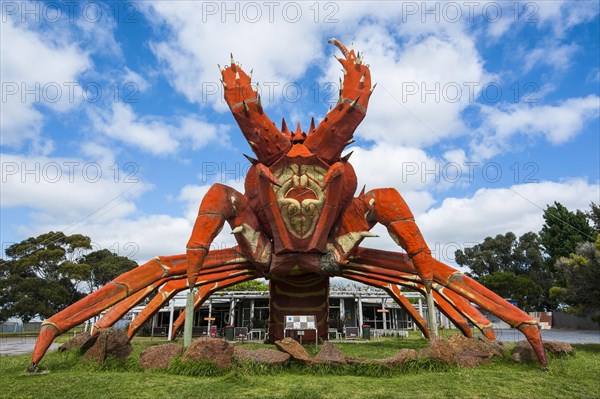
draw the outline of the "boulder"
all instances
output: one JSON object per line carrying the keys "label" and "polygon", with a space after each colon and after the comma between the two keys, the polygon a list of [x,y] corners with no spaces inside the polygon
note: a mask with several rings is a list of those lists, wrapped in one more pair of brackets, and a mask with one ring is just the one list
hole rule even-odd
{"label": "boulder", "polygon": [[101,364],[103,364],[106,358],[106,350],[107,334],[101,332],[101,333],[97,335],[97,338],[93,346],[88,349],[85,353],[83,358],[88,361],[92,361]]}
{"label": "boulder", "polygon": [[393,356],[388,358],[380,359],[375,360],[376,363],[380,363],[390,367],[394,367],[402,364],[410,360],[417,360],[417,352],[413,349],[401,349],[397,354]]}
{"label": "boulder", "polygon": [[234,358],[244,361],[248,361],[271,366],[278,366],[283,364],[290,359],[290,354],[272,349],[263,348],[255,350],[251,350],[238,346],[234,346]]}
{"label": "boulder", "polygon": [[491,340],[484,336],[479,336],[477,339],[483,342],[493,350],[495,355],[502,357],[504,353],[504,351],[508,349],[510,347],[504,342],[495,340]]}
{"label": "boulder", "polygon": [[322,363],[332,365],[340,365],[347,364],[345,357],[339,349],[335,347],[332,343],[326,341],[319,352],[314,358],[318,363]]}
{"label": "boulder", "polygon": [[445,339],[431,339],[428,347],[422,349],[417,352],[418,359],[431,359],[447,364],[454,364],[455,354],[454,349],[449,345]]}
{"label": "boulder", "polygon": [[124,330],[101,329],[96,336],[95,343],[84,353],[84,359],[94,361],[101,364],[103,363],[108,355],[116,356],[121,359],[127,358],[133,349],[127,337],[127,335]]}
{"label": "boulder", "polygon": [[58,351],[75,350],[85,351],[89,349],[96,341],[98,337],[98,334],[91,335],[85,332],[76,335],[72,339],[61,345],[58,349]]}
{"label": "boulder", "polygon": [[139,361],[140,366],[145,369],[166,369],[171,360],[182,353],[184,349],[181,345],[172,343],[168,344],[158,345],[147,348],[142,351]]}
{"label": "boulder", "polygon": [[346,360],[347,364],[360,364],[371,363],[375,363],[379,360],[377,359],[361,358],[347,357]]}
{"label": "boulder", "polygon": [[519,341],[515,346],[511,352],[511,357],[516,361],[520,363],[526,363],[531,362],[537,359],[534,351],[530,344],[526,341]]}
{"label": "boulder", "polygon": [[296,341],[290,337],[287,337],[282,340],[275,341],[276,347],[281,351],[287,353],[294,359],[302,362],[309,363],[311,362],[311,358],[303,347]]}
{"label": "boulder", "polygon": [[127,334],[124,330],[112,330],[107,333],[106,354],[117,357],[121,359],[125,359],[130,355],[133,350],[133,348],[130,343]]}
{"label": "boulder", "polygon": [[[528,341],[523,340],[518,342],[511,352],[511,357],[516,361],[520,363],[525,363],[535,361],[537,360],[536,354]],[[573,355],[575,352],[573,348],[570,344],[561,342],[551,341],[543,341],[544,349],[549,353],[560,356],[569,355]]]}
{"label": "boulder", "polygon": [[575,350],[571,345],[567,343],[554,341],[543,341],[543,345],[546,351],[549,353],[562,356],[567,355],[575,355]]}
{"label": "boulder", "polygon": [[435,339],[431,341],[429,347],[423,349],[418,352],[418,358],[429,358],[447,364],[470,368],[475,367],[481,364],[489,363],[494,356],[501,357],[503,352],[498,346],[489,344],[483,340],[467,338],[461,335],[454,335],[447,339]]}
{"label": "boulder", "polygon": [[218,338],[200,338],[193,341],[182,357],[183,360],[190,361],[208,361],[216,363],[217,366],[221,368],[227,368],[231,367],[231,361],[234,351],[234,347],[229,342],[224,339]]}

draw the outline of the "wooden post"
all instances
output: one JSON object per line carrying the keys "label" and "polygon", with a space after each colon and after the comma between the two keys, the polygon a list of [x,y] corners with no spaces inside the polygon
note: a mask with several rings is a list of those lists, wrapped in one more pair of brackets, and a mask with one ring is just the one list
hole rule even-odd
{"label": "wooden post", "polygon": [[184,328],[184,347],[189,347],[191,343],[192,339],[192,333],[194,322],[194,290],[191,288],[187,295],[186,306],[186,314]]}
{"label": "wooden post", "polygon": [[230,307],[228,324],[231,325],[236,325],[235,320],[235,312],[236,300],[233,298],[231,298]]}
{"label": "wooden post", "polygon": [[171,341],[172,339],[173,324],[174,318],[174,309],[175,301],[173,298],[170,302],[170,306],[169,310],[170,310],[169,320],[168,337],[168,341]]}
{"label": "wooden post", "polygon": [[212,299],[209,299],[208,310],[208,316],[207,333],[207,337],[210,337],[211,331],[211,325],[213,320],[212,315]]}
{"label": "wooden post", "polygon": [[358,316],[359,320],[358,321],[359,333],[362,337],[362,326],[364,322],[363,317],[362,300],[360,296],[358,298]]}
{"label": "wooden post", "polygon": [[385,298],[382,298],[382,312],[383,330],[386,331],[387,331],[387,317],[386,313],[388,312],[383,312],[384,309],[385,311],[385,302],[386,302]]}
{"label": "wooden post", "polygon": [[428,327],[431,339],[439,337],[438,336],[437,324],[435,314],[435,308],[433,296],[430,288],[426,293],[428,316]]}

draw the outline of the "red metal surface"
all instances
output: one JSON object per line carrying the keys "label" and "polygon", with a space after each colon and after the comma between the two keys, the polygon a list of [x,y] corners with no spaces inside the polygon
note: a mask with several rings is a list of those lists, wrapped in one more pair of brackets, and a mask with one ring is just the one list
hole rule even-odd
{"label": "red metal surface", "polygon": [[[307,134],[298,125],[295,132],[290,132],[284,120],[280,129],[266,116],[258,91],[251,85],[251,78],[232,57],[230,65],[221,70],[226,102],[257,159],[248,157],[252,164],[247,174],[244,194],[222,184],[213,185],[201,202],[197,218],[184,255],[157,258],[127,273],[47,320],[38,339],[32,361],[32,369],[38,364],[55,337],[109,308],[113,307],[100,323],[110,325],[118,315],[130,308],[154,288],[164,283],[158,294],[132,324],[130,335],[177,292],[190,287],[200,287],[194,305],[199,306],[212,292],[237,282],[260,277],[270,279],[270,337],[274,340],[283,336],[283,316],[297,314],[316,314],[320,336],[327,337],[328,279],[333,276],[341,276],[385,289],[412,317],[424,334],[428,334],[425,321],[403,296],[398,286],[408,286],[424,292],[432,291],[436,305],[469,337],[471,333],[465,320],[471,321],[489,337],[494,338],[489,322],[471,303],[490,312],[521,331],[533,346],[540,362],[545,366],[546,360],[537,321],[465,275],[433,258],[408,206],[398,191],[391,188],[362,191],[355,197],[357,181],[354,171],[343,152],[366,113],[373,88],[369,68],[358,54],[332,39],[344,56],[339,59],[344,71],[339,100],[316,127],[313,119]],[[407,254],[361,248],[362,240],[373,235],[369,230],[378,223],[385,225],[391,237]],[[235,248],[211,252],[210,245],[226,223],[230,226],[238,244]],[[183,314],[175,324],[178,329],[183,320]]]}

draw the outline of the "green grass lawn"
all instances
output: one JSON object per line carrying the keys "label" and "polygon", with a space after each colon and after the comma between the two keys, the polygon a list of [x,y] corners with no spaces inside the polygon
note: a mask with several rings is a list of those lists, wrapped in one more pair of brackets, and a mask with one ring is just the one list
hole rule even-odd
{"label": "green grass lawn", "polygon": [[[28,355],[0,357],[0,398],[218,398],[344,398],[455,398],[589,398],[600,397],[600,344],[575,345],[577,355],[563,358],[549,358],[549,372],[542,372],[538,363],[518,364],[507,358],[495,360],[492,364],[473,369],[464,369],[421,362],[412,366],[392,370],[381,367],[358,365],[334,369],[328,366],[316,366],[310,367],[293,364],[276,369],[240,364],[223,373],[208,367],[190,367],[176,360],[167,371],[143,371],[137,364],[141,350],[146,347],[165,342],[159,339],[137,338],[133,341],[134,351],[128,360],[122,361],[111,359],[103,366],[83,362],[79,354],[51,352],[43,359],[42,364],[51,373],[31,376],[24,373],[30,359]],[[346,356],[380,358],[391,356],[404,347],[418,349],[428,344],[423,340],[412,336],[408,339],[386,339],[361,343],[336,343]],[[242,344],[252,348],[274,346],[258,344]],[[314,344],[306,347],[314,353]]]}

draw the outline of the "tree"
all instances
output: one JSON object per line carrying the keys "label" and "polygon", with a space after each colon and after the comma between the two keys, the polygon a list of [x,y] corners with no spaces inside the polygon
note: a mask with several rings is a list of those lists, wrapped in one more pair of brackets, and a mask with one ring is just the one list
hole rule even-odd
{"label": "tree", "polygon": [[89,237],[78,234],[68,236],[61,232],[50,232],[36,237],[32,237],[8,247],[4,253],[11,259],[0,261],[0,321],[14,316],[26,322],[37,316],[47,318],[70,305],[83,296],[77,287],[83,282],[94,288],[104,284],[123,272],[136,266],[135,262],[113,254],[106,250],[84,254],[91,249],[91,241]]}
{"label": "tree", "polygon": [[19,243],[14,244],[8,247],[5,252],[7,256],[14,260],[19,268],[24,272],[31,273],[43,279],[50,280],[57,280],[64,276],[61,267],[67,262],[73,262],[85,252],[91,248],[91,242],[90,238],[79,234],[68,236],[61,232],[50,232],[36,237],[31,237]]}
{"label": "tree", "polygon": [[532,311],[539,310],[543,305],[544,296],[542,288],[530,277],[526,275],[518,275],[508,272],[495,272],[491,274],[483,276],[479,279],[479,282],[502,297],[510,298],[517,301],[520,308],[526,311]]}
{"label": "tree", "polygon": [[579,246],[575,252],[568,257],[564,257],[559,259],[556,265],[559,272],[563,275],[565,283],[564,287],[554,289],[553,294],[559,297],[562,301],[568,305],[568,309],[574,313],[580,315],[592,315],[600,325],[600,234],[598,234],[595,243],[585,243]]}
{"label": "tree", "polygon": [[38,276],[30,270],[24,268],[17,262],[8,260],[0,262],[0,267],[2,278],[0,282],[0,322],[12,317],[18,317],[26,323],[38,315],[47,318],[81,297],[70,280],[65,277],[54,279],[45,279]]}
{"label": "tree", "polygon": [[593,202],[590,205],[590,209],[586,214],[587,218],[591,221],[594,228],[596,232],[596,234],[600,234],[600,206],[599,206]]}
{"label": "tree", "polygon": [[455,258],[457,263],[470,269],[467,273],[488,288],[502,296],[517,300],[520,307],[530,310],[547,309],[553,306],[549,293],[553,280],[552,276],[547,274],[547,267],[541,247],[539,237],[536,233],[530,232],[524,234],[517,239],[514,233],[509,232],[504,235],[500,234],[493,238],[488,236],[483,242],[472,247],[456,251]]}
{"label": "tree", "polygon": [[477,279],[478,278],[498,272],[513,272],[514,250],[517,244],[515,233],[509,232],[504,235],[500,234],[495,237],[486,237],[483,242],[472,247],[455,251],[455,259],[458,264],[462,266],[467,266],[471,271],[466,274]]}
{"label": "tree", "polygon": [[137,263],[125,257],[117,255],[106,249],[102,249],[85,255],[79,259],[79,265],[82,279],[87,283],[90,292],[95,290],[105,285],[120,275],[137,267]]}
{"label": "tree", "polygon": [[27,322],[37,315],[41,317],[49,317],[82,297],[67,274],[61,270],[62,266],[77,258],[82,252],[91,248],[91,241],[88,237],[78,234],[67,236],[61,232],[50,232],[36,237],[32,237],[8,247],[4,253],[12,259],[2,262],[1,267],[4,277],[0,294],[0,303],[2,307],[2,318],[17,317]]}
{"label": "tree", "polygon": [[543,246],[545,251],[548,255],[552,267],[560,257],[567,257],[572,253],[574,253],[580,244],[586,242],[593,242],[595,238],[595,231],[589,224],[585,213],[579,210],[572,212],[558,202],[554,202],[554,206],[548,206],[543,215],[545,222],[539,234]]}
{"label": "tree", "polygon": [[248,281],[242,282],[227,288],[223,289],[222,291],[269,291],[269,285],[265,282],[261,280],[250,280]]}

